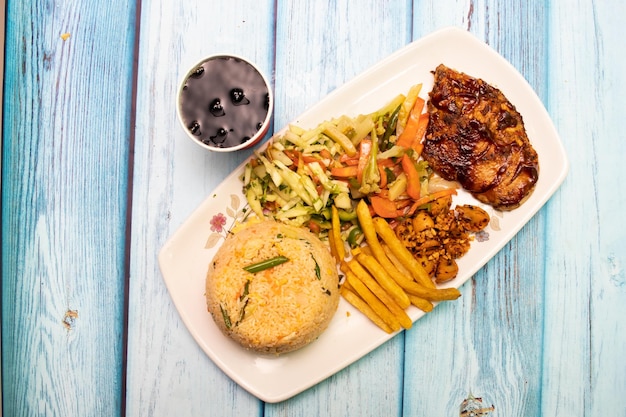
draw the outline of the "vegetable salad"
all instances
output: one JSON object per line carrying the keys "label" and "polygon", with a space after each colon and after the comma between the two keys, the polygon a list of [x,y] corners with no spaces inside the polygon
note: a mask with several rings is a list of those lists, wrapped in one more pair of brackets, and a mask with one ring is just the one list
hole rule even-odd
{"label": "vegetable salad", "polygon": [[356,213],[357,203],[364,199],[373,215],[389,219],[412,215],[419,208],[442,196],[455,194],[456,184],[445,181],[435,175],[426,162],[420,158],[423,137],[428,123],[428,113],[424,113],[425,100],[419,96],[422,84],[417,84],[375,112],[354,117],[343,116],[324,122],[308,130],[292,124],[282,133],[273,137],[263,152],[256,151],[254,157],[246,164],[242,177],[244,195],[253,211],[261,218],[270,218],[296,226],[305,226],[323,238],[331,228],[332,213],[336,212],[342,224],[342,240],[349,242],[352,247],[358,246],[363,240]]}

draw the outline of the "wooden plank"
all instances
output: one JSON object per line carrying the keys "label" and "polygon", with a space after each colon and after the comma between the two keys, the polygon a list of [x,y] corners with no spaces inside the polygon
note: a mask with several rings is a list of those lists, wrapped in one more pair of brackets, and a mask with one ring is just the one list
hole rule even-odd
{"label": "wooden plank", "polygon": [[369,0],[362,4],[353,4],[346,0],[335,2],[311,2],[304,4],[282,1],[278,1],[276,47],[276,109],[275,120],[277,128],[284,126],[333,90],[406,44],[410,41],[410,13],[405,4],[394,2],[387,4]]}
{"label": "wooden plank", "polygon": [[[0,45],[2,46],[2,50],[0,52],[0,73],[4,74],[4,63],[5,29],[5,13],[6,1],[2,0],[0,3]],[[2,402],[2,362],[0,359],[0,405]],[[2,149],[3,137],[3,131],[0,130],[0,149]],[[0,103],[0,120],[2,120],[3,110],[3,103]],[[0,97],[3,97],[4,86],[4,82],[0,87]],[[0,177],[1,179],[2,165],[2,157],[0,157]],[[2,335],[0,331],[0,347],[2,344]],[[2,409],[0,406],[0,417],[2,416]]]}
{"label": "wooden plank", "polygon": [[[461,299],[438,307],[407,333],[403,408],[406,415],[458,415],[461,402],[471,394],[483,398],[485,406],[495,405],[498,415],[537,415],[540,400],[542,315],[544,226],[542,221],[545,215],[542,210],[514,239],[463,287]],[[418,37],[441,26],[454,25],[465,28],[487,42],[509,60],[531,83],[540,96],[546,89],[541,68],[547,57],[542,30],[548,17],[540,2],[473,2],[449,1],[445,2],[416,2],[414,36]]]}
{"label": "wooden plank", "polygon": [[549,228],[547,249],[551,255],[546,265],[545,342],[542,406],[543,415],[563,416],[580,415],[590,416],[599,415],[626,416],[623,395],[626,391],[626,336],[623,330],[626,325],[626,251],[626,229],[622,212],[626,199],[622,183],[626,170],[623,158],[626,152],[622,131],[622,99],[626,93],[623,78],[626,60],[622,51],[626,31],[620,17],[626,15],[626,4],[616,1],[600,2],[580,1],[573,4],[554,4],[551,10],[550,28],[549,109],[564,141],[571,163],[570,173],[550,211],[547,223]]}
{"label": "wooden plank", "polygon": [[249,155],[250,151],[222,154],[205,151],[186,137],[176,118],[175,95],[180,81],[190,67],[207,55],[218,53],[233,53],[247,58],[254,62],[271,78],[273,71],[274,10],[272,1],[176,2],[155,0],[142,2],[138,80],[136,137],[134,163],[132,233],[130,274],[127,414],[135,416],[207,415],[216,413],[226,416],[258,415],[262,405],[256,398],[246,392],[219,370],[197,345],[184,325],[169,296],[157,263],[157,254],[167,239],[225,177]]}
{"label": "wooden plank", "polygon": [[[410,11],[404,2],[383,3],[374,0],[355,3],[346,0],[335,2],[301,2],[279,1],[277,12],[276,53],[276,127],[280,128],[290,122],[325,95],[406,44],[410,38]],[[371,416],[391,415],[399,411],[401,397],[404,338],[401,334],[361,360],[309,390],[283,403],[266,405],[265,416],[282,415],[286,416],[303,415],[348,415]]]}
{"label": "wooden plank", "polygon": [[385,416],[397,415],[400,409],[402,393],[401,389],[403,376],[401,371],[404,346],[404,335],[400,334],[392,340],[365,356],[359,361],[311,388],[292,398],[281,403],[265,405],[264,415],[271,416]]}
{"label": "wooden plank", "polygon": [[[625,282],[625,227],[621,219],[624,142],[620,139],[624,59],[622,51],[624,5],[615,0],[602,2],[545,3],[446,0],[414,2],[413,25],[404,4],[330,2],[294,5],[278,2],[277,45],[273,44],[274,3],[231,2],[226,5],[177,5],[170,2],[144,1],[137,108],[131,278],[127,410],[129,415],[390,415],[454,415],[469,391],[496,405],[497,415],[625,415],[620,393],[626,392]],[[281,127],[326,93],[411,39],[451,23],[469,29],[510,59],[544,99],[569,152],[573,170],[560,191],[505,249],[464,287],[462,300],[442,305],[407,332],[326,381],[284,403],[265,406],[224,376],[196,346],[172,305],[156,266],[156,254],[166,239],[209,192],[249,153],[220,157],[204,153],[184,138],[173,115],[173,97],[180,75],[203,54],[226,50],[249,56],[271,74],[276,54],[277,127]],[[97,7],[90,1],[47,7],[30,1],[9,3],[2,164],[2,344],[2,396],[5,415],[117,415],[123,404],[122,358],[123,278],[127,144],[131,105],[134,2]],[[207,176],[207,166],[219,174]]]}
{"label": "wooden plank", "polygon": [[29,0],[9,3],[7,13],[4,131],[2,150],[2,319],[3,407],[5,415],[93,416],[119,416],[122,397],[125,233],[128,149],[131,102],[135,2],[123,1],[107,4],[84,1],[49,5]]}

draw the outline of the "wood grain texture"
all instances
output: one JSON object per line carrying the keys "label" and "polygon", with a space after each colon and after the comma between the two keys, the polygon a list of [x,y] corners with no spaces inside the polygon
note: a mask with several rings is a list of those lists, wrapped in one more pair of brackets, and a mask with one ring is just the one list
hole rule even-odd
{"label": "wood grain texture", "polygon": [[[462,300],[437,307],[436,312],[421,320],[407,335],[405,364],[404,407],[406,415],[456,415],[462,402],[470,393],[483,399],[486,406],[495,405],[498,415],[531,416],[538,415],[541,392],[541,359],[543,279],[543,264],[542,260],[544,227],[542,210],[520,232],[517,236],[464,286]],[[543,34],[547,13],[541,2],[450,2],[434,6],[428,2],[417,2],[420,9],[415,12],[415,37],[419,37],[443,25],[454,25],[463,27],[482,39],[512,63],[525,77],[539,94],[546,89],[540,69],[547,55]],[[505,22],[522,22],[518,25],[509,24],[504,31]]]}
{"label": "wood grain texture", "polygon": [[[621,127],[626,61],[623,51],[625,3],[618,0],[531,1],[463,0],[270,1],[188,2],[145,0],[101,4],[88,0],[56,3],[27,1],[8,3],[2,158],[2,410],[5,415],[97,416],[108,415],[151,416],[313,416],[458,416],[460,404],[470,392],[496,408],[495,416],[626,416],[622,398],[626,390],[626,251],[626,224],[622,221],[625,138]],[[543,100],[562,138],[571,163],[569,176],[554,196],[502,251],[462,287],[462,299],[442,304],[407,331],[311,389],[279,404],[263,404],[223,374],[195,343],[170,300],[155,257],[166,240],[225,177],[252,152],[225,155],[206,152],[186,138],[175,117],[175,93],[182,76],[200,57],[226,51],[250,58],[271,78],[276,96],[274,128],[278,130],[338,86],[411,41],[447,25],[464,28],[492,46],[520,71]],[[130,244],[127,358],[124,362],[124,245]],[[133,60],[137,62],[136,107],[132,107]],[[126,212],[131,209],[130,242],[125,242]],[[134,163],[132,182],[127,184],[127,162]],[[141,11],[139,33],[134,33],[135,11]],[[126,191],[132,187],[132,207],[126,207]],[[134,37],[139,36],[137,56],[132,57]],[[133,150],[128,141],[132,130],[135,138]]]}
{"label": "wood grain texture", "polygon": [[410,40],[411,10],[404,2],[382,2],[370,1],[357,5],[347,1],[330,1],[301,3],[290,1],[278,1],[277,8],[276,63],[276,103],[275,120],[277,128],[283,127],[327,94],[406,44]]}
{"label": "wood grain texture", "polygon": [[132,61],[134,33],[134,2],[123,2],[95,7],[88,2],[66,4],[25,1],[8,3],[7,23],[2,168],[2,334],[3,410],[5,415],[94,416],[118,414],[121,406],[124,298],[124,258],[129,122],[131,113]]}
{"label": "wood grain texture", "polygon": [[[411,11],[404,2],[385,3],[374,0],[357,3],[346,1],[304,2],[282,1],[277,2],[276,71],[276,129],[281,128],[333,90],[407,43]],[[322,415],[337,415],[372,416],[391,415],[400,412],[403,366],[403,337],[397,337],[359,361],[308,391],[278,405],[268,404],[265,408],[265,416]]]}
{"label": "wood grain texture", "polygon": [[[0,72],[4,75],[4,56],[5,34],[5,12],[6,4],[5,0],[1,0],[0,3],[0,45],[2,45],[2,49],[0,52]],[[0,405],[2,402],[2,362],[0,359]],[[0,130],[0,149],[2,148],[3,138],[3,132],[4,131]],[[4,86],[4,82],[0,87],[0,96],[4,97],[3,96]],[[2,119],[3,111],[3,102],[0,106],[0,119]],[[0,174],[2,171],[2,157],[0,157]],[[0,331],[0,347],[2,344],[2,334]],[[2,417],[2,407],[0,407],[0,417]],[[1,179],[1,173],[0,176]],[[1,289],[0,292],[1,295]]]}
{"label": "wood grain texture", "polygon": [[[597,2],[580,1],[572,4],[555,4],[551,11],[550,59],[548,108],[553,117],[571,159],[571,171],[557,198],[552,202],[546,224],[549,228],[547,247],[545,320],[546,340],[544,348],[542,409],[545,415],[563,416],[572,415],[603,415],[626,416],[623,393],[626,393],[626,335],[623,330],[626,326],[626,230],[621,209],[625,202],[624,193],[611,191],[624,188],[621,182],[626,170],[623,160],[626,150],[621,124],[622,116],[620,102],[626,91],[622,80],[626,62],[621,46],[626,30],[618,17],[626,14],[626,5],[619,1]],[[555,30],[573,26],[577,30]]]}
{"label": "wood grain texture", "polygon": [[134,164],[132,230],[129,303],[128,386],[127,414],[136,416],[205,415],[209,414],[240,416],[259,415],[262,405],[257,399],[242,389],[218,369],[193,340],[173,305],[159,269],[156,256],[166,240],[223,179],[249,155],[250,151],[225,154],[207,152],[186,137],[176,118],[176,92],[183,75],[199,60],[211,54],[227,52],[243,56],[254,62],[269,76],[273,71],[274,11],[272,1],[187,2],[143,1],[142,6],[138,77],[137,118]]}

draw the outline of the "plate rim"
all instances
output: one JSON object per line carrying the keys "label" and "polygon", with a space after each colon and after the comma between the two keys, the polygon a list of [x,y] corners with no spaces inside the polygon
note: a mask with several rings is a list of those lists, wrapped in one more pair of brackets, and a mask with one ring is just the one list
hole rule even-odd
{"label": "plate rim", "polygon": [[[328,94],[312,106],[306,109],[290,123],[295,124],[304,119],[306,114],[312,114],[323,105],[375,73],[401,57],[432,42],[436,42],[438,38],[459,38],[465,42],[471,42],[483,52],[492,54],[499,63],[508,67],[509,74],[515,77],[516,81],[523,84],[524,89],[532,92],[531,99],[541,105],[535,109],[548,122],[549,136],[556,138],[553,144],[558,152],[560,163],[553,182],[550,183],[547,190],[512,228],[506,230],[502,243],[484,256],[467,274],[471,277],[506,245],[550,199],[564,181],[569,171],[569,162],[560,137],[545,107],[528,82],[511,63],[488,45],[466,30],[452,26],[437,30],[404,46],[381,60]],[[257,386],[234,372],[229,365],[206,344],[193,329],[193,324],[188,313],[175,294],[172,282],[166,272],[168,259],[172,246],[183,232],[194,225],[194,220],[206,211],[207,206],[211,206],[217,190],[224,184],[239,176],[246,162],[251,158],[247,158],[227,176],[223,180],[179,226],[166,241],[159,252],[158,259],[160,270],[171,298],[186,328],[207,356],[232,380],[257,398],[268,403],[274,403],[286,400],[300,393],[324,380],[360,359],[365,355],[394,337],[398,332],[380,338],[365,349],[365,354],[355,355],[305,383],[278,394]],[[273,133],[279,135],[288,125]],[[264,149],[269,141],[259,146]],[[423,314],[413,320],[417,321]],[[459,286],[465,283],[467,278]]]}

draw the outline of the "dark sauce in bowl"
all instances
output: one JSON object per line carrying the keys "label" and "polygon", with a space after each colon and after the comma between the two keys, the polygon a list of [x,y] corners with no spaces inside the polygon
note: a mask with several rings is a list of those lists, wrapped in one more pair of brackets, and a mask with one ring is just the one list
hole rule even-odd
{"label": "dark sauce in bowl", "polygon": [[271,103],[269,87],[264,78],[254,66],[242,59],[230,56],[215,56],[203,62],[188,74],[181,89],[179,99],[179,114],[183,125],[196,140],[207,146],[215,148],[228,148],[237,147],[250,141],[257,133],[266,131]]}

